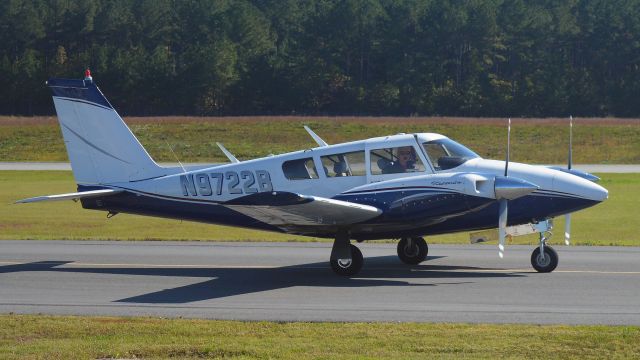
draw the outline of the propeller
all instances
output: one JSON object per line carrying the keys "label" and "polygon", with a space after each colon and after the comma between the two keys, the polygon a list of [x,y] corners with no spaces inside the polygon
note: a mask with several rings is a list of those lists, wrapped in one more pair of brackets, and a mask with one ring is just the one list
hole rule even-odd
{"label": "propeller", "polygon": [[[507,198],[503,197],[499,200],[498,229],[499,227],[499,242],[498,246],[499,250],[499,257],[503,258],[504,256],[506,233],[507,220],[508,216],[508,202]],[[511,123],[511,119],[509,118],[508,122],[507,145],[505,166],[504,177],[507,178],[508,176],[508,167],[510,159],[510,139]]]}
{"label": "propeller", "polygon": [[531,193],[540,188],[536,185],[523,179],[508,176],[508,171],[510,159],[510,143],[511,119],[509,119],[508,125],[506,159],[505,164],[504,176],[496,176],[494,183],[495,198],[499,203],[498,224],[499,242],[498,246],[500,259],[504,257],[505,241],[507,235],[508,201],[516,199]]}
{"label": "propeller", "polygon": [[[570,239],[571,217],[571,213],[565,215],[565,226],[564,237],[565,245],[570,245]],[[570,115],[570,125],[569,138],[568,161],[568,170],[571,171],[572,167],[572,139],[573,119]]]}

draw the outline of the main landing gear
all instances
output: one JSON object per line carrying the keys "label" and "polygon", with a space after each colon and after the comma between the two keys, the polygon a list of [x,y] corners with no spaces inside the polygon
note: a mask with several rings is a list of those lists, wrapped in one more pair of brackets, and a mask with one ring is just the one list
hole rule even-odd
{"label": "main landing gear", "polygon": [[354,245],[350,244],[349,234],[345,231],[337,233],[333,246],[330,259],[331,267],[336,274],[344,276],[353,276],[359,272],[363,265],[363,256],[360,250]]}
{"label": "main landing gear", "polygon": [[556,268],[558,264],[558,255],[556,251],[551,247],[545,244],[548,239],[543,232],[540,232],[539,246],[532,252],[531,257],[531,263],[534,269],[539,272],[544,273],[552,272]]}
{"label": "main landing gear", "polygon": [[[332,269],[336,274],[344,276],[352,276],[357,274],[361,269],[363,265],[363,256],[360,250],[354,245],[350,244],[349,235],[347,231],[340,231],[336,236],[332,249],[330,260],[330,264]],[[398,256],[403,263],[411,265],[416,265],[422,262],[426,259],[428,252],[428,246],[423,237],[405,237],[400,240],[397,247]]]}
{"label": "main landing gear", "polygon": [[398,256],[403,263],[411,265],[416,265],[422,262],[426,259],[428,252],[428,246],[424,238],[420,237],[406,237],[401,239],[398,243],[397,248],[397,252]]}

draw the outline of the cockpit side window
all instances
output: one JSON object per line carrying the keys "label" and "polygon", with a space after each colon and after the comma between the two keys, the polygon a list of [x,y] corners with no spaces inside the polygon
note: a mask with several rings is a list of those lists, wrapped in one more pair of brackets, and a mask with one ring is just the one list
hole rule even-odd
{"label": "cockpit side window", "polygon": [[282,166],[283,172],[286,178],[290,180],[318,179],[318,174],[312,157],[307,158],[285,161]]}
{"label": "cockpit side window", "polygon": [[479,158],[477,154],[460,144],[450,139],[445,138],[422,143],[429,159],[432,163],[436,171],[441,171],[451,169],[461,165],[470,159]]}
{"label": "cockpit side window", "polygon": [[402,146],[404,147],[387,148],[371,150],[370,155],[370,167],[372,175],[417,172],[424,172],[425,168],[424,165],[417,154],[415,148],[412,146]]}
{"label": "cockpit side window", "polygon": [[364,151],[358,151],[354,152],[344,153],[322,156],[321,160],[326,177],[365,176],[365,160]]}

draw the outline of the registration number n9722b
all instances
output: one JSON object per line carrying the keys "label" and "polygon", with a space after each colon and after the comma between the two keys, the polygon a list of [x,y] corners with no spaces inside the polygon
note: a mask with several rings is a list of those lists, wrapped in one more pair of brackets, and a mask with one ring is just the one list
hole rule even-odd
{"label": "registration number n9722b", "polygon": [[260,192],[268,192],[273,190],[270,174],[264,170],[256,170],[254,171],[245,170],[238,172],[234,171],[202,173],[180,175],[180,184],[183,196],[219,196],[225,194],[237,195],[240,194],[250,194]]}

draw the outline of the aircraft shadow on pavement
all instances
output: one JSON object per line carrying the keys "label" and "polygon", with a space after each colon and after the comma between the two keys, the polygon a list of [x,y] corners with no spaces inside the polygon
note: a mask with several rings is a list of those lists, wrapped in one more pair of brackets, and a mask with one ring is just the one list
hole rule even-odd
{"label": "aircraft shadow on pavement", "polygon": [[[525,276],[521,274],[505,272],[500,269],[461,266],[429,265],[428,262],[415,266],[402,265],[395,256],[366,257],[364,267],[356,277],[348,278],[335,275],[326,262],[272,268],[202,267],[179,268],[175,267],[60,267],[73,261],[46,261],[0,266],[0,273],[45,271],[49,272],[94,273],[99,274],[209,278],[205,281],[116,300],[120,303],[177,304],[248,294],[298,286],[317,287],[367,287],[396,286],[400,287],[415,286],[461,285],[471,283],[473,278],[504,278]],[[444,283],[412,283],[410,279],[446,279],[456,279],[456,281]],[[439,257],[429,257],[429,261]]]}

